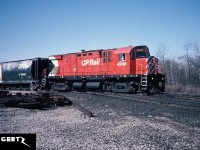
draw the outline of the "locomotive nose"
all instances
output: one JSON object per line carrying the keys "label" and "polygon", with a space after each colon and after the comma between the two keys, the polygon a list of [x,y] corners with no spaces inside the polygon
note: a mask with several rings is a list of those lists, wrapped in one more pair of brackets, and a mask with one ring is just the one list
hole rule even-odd
{"label": "locomotive nose", "polygon": [[148,62],[147,64],[148,59],[146,58],[139,58],[141,59],[136,59],[136,74],[147,74],[148,72]]}

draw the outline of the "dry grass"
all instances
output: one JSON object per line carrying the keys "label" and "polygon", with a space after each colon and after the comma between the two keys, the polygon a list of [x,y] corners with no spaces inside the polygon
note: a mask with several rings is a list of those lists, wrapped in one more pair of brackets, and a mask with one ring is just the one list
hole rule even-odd
{"label": "dry grass", "polygon": [[184,85],[178,84],[180,85],[166,85],[166,92],[176,93],[180,93],[193,94],[198,94],[199,96],[200,92],[200,87],[195,87],[191,85]]}

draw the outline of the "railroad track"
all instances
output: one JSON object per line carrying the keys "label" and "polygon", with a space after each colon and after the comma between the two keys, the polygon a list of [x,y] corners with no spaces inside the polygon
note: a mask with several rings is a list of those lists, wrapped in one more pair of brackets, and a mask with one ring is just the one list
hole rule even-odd
{"label": "railroad track", "polygon": [[[173,107],[190,110],[196,111],[200,111],[200,96],[198,95],[185,94],[181,94],[163,93],[157,93],[152,96],[147,96],[146,93],[131,94],[123,93],[104,92],[100,92],[88,91],[87,93],[92,95],[96,95],[109,97],[113,97],[115,98],[128,100],[135,101],[139,102],[156,104],[164,106]],[[13,93],[17,93],[19,91],[10,91]],[[52,93],[56,93],[58,92],[54,92]],[[27,91],[24,92],[27,93]],[[30,92],[29,90],[28,93]]]}
{"label": "railroad track", "polygon": [[97,95],[101,96],[112,97],[120,99],[135,101],[145,103],[149,103],[156,104],[169,107],[173,107],[195,111],[200,111],[200,101],[198,96],[186,95],[179,95],[167,93],[159,93],[152,96],[147,96],[146,93],[131,94],[119,93],[101,92],[87,92],[88,94]]}

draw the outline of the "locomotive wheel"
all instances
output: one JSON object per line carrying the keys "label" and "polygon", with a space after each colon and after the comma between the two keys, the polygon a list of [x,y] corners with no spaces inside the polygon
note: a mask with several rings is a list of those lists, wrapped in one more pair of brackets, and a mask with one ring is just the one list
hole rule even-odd
{"label": "locomotive wheel", "polygon": [[153,95],[154,95],[155,91],[155,87],[153,86],[151,86],[147,88],[147,94],[148,96]]}
{"label": "locomotive wheel", "polygon": [[137,94],[138,90],[138,87],[134,87],[134,92],[132,93]]}
{"label": "locomotive wheel", "polygon": [[164,92],[165,91],[165,87],[163,82],[159,82],[158,85],[159,90],[162,92]]}
{"label": "locomotive wheel", "polygon": [[108,85],[107,87],[107,91],[112,92],[112,85]]}
{"label": "locomotive wheel", "polygon": [[131,86],[131,88],[129,92],[130,93],[137,94],[138,88],[133,86]]}

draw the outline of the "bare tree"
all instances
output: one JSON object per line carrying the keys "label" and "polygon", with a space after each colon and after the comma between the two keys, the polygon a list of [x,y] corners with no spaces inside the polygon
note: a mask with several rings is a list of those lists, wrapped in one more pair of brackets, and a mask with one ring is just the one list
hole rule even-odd
{"label": "bare tree", "polygon": [[186,80],[188,84],[188,78],[190,78],[190,69],[191,71],[190,66],[190,60],[189,62],[191,55],[190,57],[191,53],[188,51],[191,51],[192,44],[193,43],[189,42],[185,44],[184,45],[184,50],[186,51],[185,58],[185,59],[187,63],[187,67],[185,68],[186,72],[185,70],[186,75],[185,73],[186,77]]}
{"label": "bare tree", "polygon": [[165,65],[166,57],[169,51],[169,50],[165,44],[163,43],[159,43],[158,50],[157,54],[156,55],[161,61],[162,64]]}
{"label": "bare tree", "polygon": [[166,82],[166,87],[168,87],[168,90],[175,92],[185,92],[189,93],[194,92],[200,94],[200,47],[198,43],[194,42],[187,42],[186,44],[185,42],[183,49],[185,50],[185,54],[183,56],[175,57],[171,51],[171,48],[163,43],[160,43],[158,49],[157,55],[156,55],[159,59],[161,63],[164,67],[165,68]]}
{"label": "bare tree", "polygon": [[159,58],[160,62],[164,67],[166,77],[166,81],[168,85],[169,84],[171,80],[173,82],[171,79],[173,78],[170,70],[171,70],[172,65],[168,57],[167,57],[170,52],[170,47],[165,45],[164,43],[159,43],[158,50],[156,56]]}

